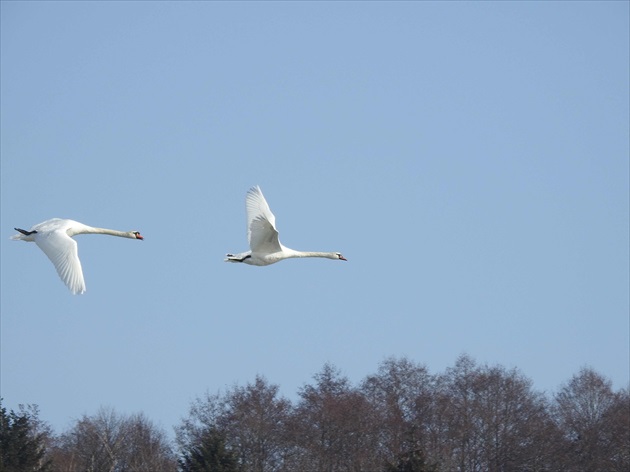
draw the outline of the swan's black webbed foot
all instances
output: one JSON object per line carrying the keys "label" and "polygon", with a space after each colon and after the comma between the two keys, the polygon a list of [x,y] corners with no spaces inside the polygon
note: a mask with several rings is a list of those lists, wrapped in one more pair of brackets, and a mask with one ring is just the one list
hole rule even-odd
{"label": "swan's black webbed foot", "polygon": [[242,262],[246,259],[251,258],[251,255],[247,255],[242,258],[237,258],[232,254],[226,254],[227,257],[231,259],[230,260],[237,262]]}
{"label": "swan's black webbed foot", "polygon": [[17,231],[23,234],[24,235],[31,235],[37,233],[37,231],[36,230],[32,231],[28,231],[18,228],[13,228]]}

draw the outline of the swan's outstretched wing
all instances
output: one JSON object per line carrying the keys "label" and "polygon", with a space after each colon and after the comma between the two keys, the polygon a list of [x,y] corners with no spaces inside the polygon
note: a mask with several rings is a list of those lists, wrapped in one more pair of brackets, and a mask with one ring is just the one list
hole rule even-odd
{"label": "swan's outstretched wing", "polygon": [[46,254],[55,267],[59,276],[73,294],[83,294],[86,290],[81,264],[78,255],[78,247],[76,241],[67,235],[67,227],[62,227],[53,231],[38,233],[35,238],[35,242],[40,249]]}
{"label": "swan's outstretched wing", "polygon": [[279,242],[278,235],[275,225],[275,218],[268,205],[259,187],[252,187],[248,192],[246,198],[248,242],[253,253],[274,253],[282,250]]}

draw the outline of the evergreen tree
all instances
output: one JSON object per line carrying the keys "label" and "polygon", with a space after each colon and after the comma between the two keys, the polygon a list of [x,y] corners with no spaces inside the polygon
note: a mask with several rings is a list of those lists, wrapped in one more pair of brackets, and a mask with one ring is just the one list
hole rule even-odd
{"label": "evergreen tree", "polygon": [[395,465],[389,464],[385,467],[385,472],[437,472],[437,465],[428,465],[426,462],[424,453],[419,449],[414,449],[399,456],[397,463]]}
{"label": "evergreen tree", "polygon": [[199,439],[196,443],[190,445],[188,449],[183,452],[182,457],[179,461],[182,472],[237,472],[238,468],[236,458],[233,452],[226,448],[224,436],[214,428],[205,430]]}
{"label": "evergreen tree", "polygon": [[30,411],[25,408],[21,407],[19,413],[12,411],[8,412],[1,404],[0,398],[0,472],[20,472],[24,471],[43,472],[50,470],[50,463],[45,458],[46,452],[45,443],[45,433],[38,430],[39,421],[37,415],[37,407],[31,407]]}

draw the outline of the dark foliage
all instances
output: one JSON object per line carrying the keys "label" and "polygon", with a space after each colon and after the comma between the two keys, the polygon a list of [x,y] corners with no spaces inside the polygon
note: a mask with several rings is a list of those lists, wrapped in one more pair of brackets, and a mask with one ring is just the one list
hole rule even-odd
{"label": "dark foliage", "polygon": [[424,454],[421,450],[417,449],[401,454],[395,465],[387,464],[383,472],[437,472],[438,470],[437,465],[427,465]]}
{"label": "dark foliage", "polygon": [[20,412],[8,411],[1,404],[0,398],[0,472],[21,472],[25,471],[42,472],[51,470],[50,461],[46,459],[46,431],[42,431],[40,427],[41,423],[38,418],[38,411],[36,407],[26,407],[20,406]]}
{"label": "dark foliage", "polygon": [[198,440],[182,453],[182,457],[179,461],[181,472],[238,472],[237,462],[235,454],[226,448],[224,435],[215,429],[208,429],[202,433]]}

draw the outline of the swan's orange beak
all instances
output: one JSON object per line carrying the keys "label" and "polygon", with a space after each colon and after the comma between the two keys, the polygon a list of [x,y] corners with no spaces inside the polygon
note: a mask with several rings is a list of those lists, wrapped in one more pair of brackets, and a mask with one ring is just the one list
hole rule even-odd
{"label": "swan's orange beak", "polygon": [[136,239],[143,240],[144,240],[143,236],[141,234],[137,233],[136,235]]}
{"label": "swan's orange beak", "polygon": [[340,255],[339,258],[341,260],[346,261],[348,260],[344,257]]}

